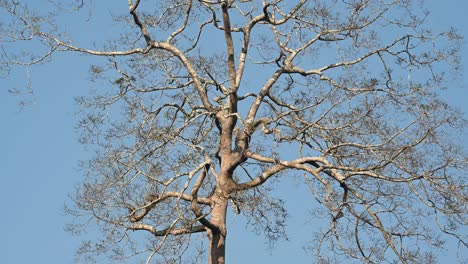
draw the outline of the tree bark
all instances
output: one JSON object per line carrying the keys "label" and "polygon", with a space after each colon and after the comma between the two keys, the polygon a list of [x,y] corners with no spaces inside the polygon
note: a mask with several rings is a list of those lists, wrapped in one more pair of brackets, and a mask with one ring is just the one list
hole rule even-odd
{"label": "tree bark", "polygon": [[220,196],[215,194],[214,203],[212,210],[212,217],[211,221],[217,228],[217,230],[208,230],[208,236],[210,241],[210,245],[209,249],[210,253],[209,258],[209,264],[224,264],[225,260],[226,234],[227,236],[226,227],[227,201],[226,197]]}

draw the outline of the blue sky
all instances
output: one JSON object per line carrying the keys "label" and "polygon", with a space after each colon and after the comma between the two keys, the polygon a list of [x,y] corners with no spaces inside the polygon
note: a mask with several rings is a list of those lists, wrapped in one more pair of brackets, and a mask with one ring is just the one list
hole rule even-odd
{"label": "blue sky", "polygon": [[[74,257],[74,251],[80,240],[63,231],[64,223],[71,220],[63,214],[63,207],[68,199],[67,195],[80,180],[80,175],[76,168],[79,160],[86,158],[88,154],[77,141],[78,136],[73,127],[76,123],[74,97],[86,94],[89,88],[86,59],[63,55],[54,57],[52,62],[42,67],[35,68],[32,73],[34,92],[33,103],[21,110],[18,104],[18,98],[9,94],[7,90],[25,84],[25,70],[18,70],[6,79],[0,79],[0,207],[2,211],[0,215],[0,262],[8,264],[43,263],[54,264],[71,263]],[[261,237],[257,238],[242,226],[238,224],[242,220],[231,218],[228,222],[231,228],[228,244],[227,256],[229,263],[250,263],[253,259],[266,263],[311,263],[310,258],[301,250],[299,241],[306,240],[307,232],[301,232],[300,227],[305,223],[295,220],[294,215],[308,213],[299,207],[291,210],[290,235],[290,242],[280,242],[273,251],[268,250]],[[462,34],[468,38],[468,18],[465,13],[468,8],[468,1],[456,0],[427,0],[431,12],[430,23],[437,29],[444,29],[451,25],[459,29]],[[460,107],[464,112],[468,114],[468,48],[466,39],[462,55],[465,68],[463,77],[455,81],[444,95],[450,104]],[[448,253],[441,261],[448,264],[454,260]],[[99,36],[96,32],[90,32],[91,36]]]}

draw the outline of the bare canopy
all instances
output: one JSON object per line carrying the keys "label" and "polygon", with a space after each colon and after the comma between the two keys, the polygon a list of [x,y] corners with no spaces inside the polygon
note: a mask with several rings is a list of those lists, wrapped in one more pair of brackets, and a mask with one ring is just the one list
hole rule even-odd
{"label": "bare canopy", "polygon": [[[97,256],[105,256],[112,261],[143,258],[146,262],[187,263],[207,254],[209,263],[225,263],[228,208],[243,215],[251,229],[261,231],[269,242],[286,236],[287,206],[274,195],[284,191],[284,182],[293,179],[314,196],[303,197],[302,206],[313,210],[315,219],[329,224],[327,228],[318,230],[308,246],[318,263],[436,263],[439,250],[444,248],[444,239],[457,240],[460,250],[466,250],[466,241],[460,230],[466,222],[466,194],[464,177],[467,171],[467,151],[452,138],[467,127],[463,115],[439,99],[438,92],[459,66],[460,37],[455,30],[434,33],[425,26],[427,15],[419,1],[399,0],[261,0],[196,0],[150,1],[128,0],[128,9],[113,10],[112,29],[119,37],[95,48],[79,45],[79,39],[66,35],[63,15],[84,14],[91,21],[103,11],[84,1],[43,1],[41,9],[28,8],[25,1],[0,0],[1,73],[7,73],[15,67],[31,67],[44,64],[55,54],[69,52],[102,58],[90,67],[91,79],[100,83],[100,88],[89,96],[76,99],[84,111],[79,127],[82,141],[96,151],[94,157],[82,163],[84,179],[72,196],[73,204],[66,211],[77,218],[70,228],[74,233],[90,226],[102,232],[100,241],[86,242],[77,250],[81,260],[92,260]],[[207,248],[195,246],[206,241]],[[110,9],[115,1],[107,1]]]}

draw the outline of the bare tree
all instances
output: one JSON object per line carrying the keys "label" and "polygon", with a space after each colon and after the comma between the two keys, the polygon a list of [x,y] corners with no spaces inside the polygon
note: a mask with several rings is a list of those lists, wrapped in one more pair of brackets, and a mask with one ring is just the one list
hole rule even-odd
{"label": "bare tree", "polygon": [[[467,169],[467,154],[454,136],[467,128],[463,115],[439,99],[438,94],[452,74],[459,66],[460,36],[453,30],[436,34],[424,27],[427,15],[419,1],[401,0],[291,0],[189,0],[155,1],[128,0],[128,9],[114,15],[115,30],[121,31],[120,38],[95,49],[79,46],[55,18],[68,12],[90,12],[90,16],[97,16],[91,2],[75,1],[69,5],[46,1],[42,10],[33,10],[16,0],[1,0],[1,40],[2,47],[1,64],[3,74],[17,66],[31,67],[49,61],[55,53],[72,52],[103,58],[90,68],[92,79],[108,81],[97,93],[77,100],[85,111],[81,122],[82,142],[95,150],[94,158],[82,164],[85,178],[72,196],[74,203],[67,211],[78,218],[69,228],[76,232],[91,225],[102,231],[102,241],[84,242],[78,252],[83,259],[91,260],[98,253],[115,260],[124,260],[131,257],[177,263],[197,262],[196,254],[206,252],[210,263],[225,263],[227,212],[231,203],[234,213],[242,213],[253,227],[263,231],[269,242],[286,236],[287,208],[271,192],[281,192],[283,182],[293,177],[312,193],[316,200],[304,198],[303,205],[314,209],[317,219],[329,221],[328,229],[318,231],[310,247],[318,263],[352,262],[359,263],[435,263],[438,248],[444,248],[444,237],[456,238],[462,251],[467,245],[461,229],[465,223],[467,196],[464,179]],[[47,3],[57,9],[49,15],[42,15]],[[41,48],[28,49],[29,45]]]}

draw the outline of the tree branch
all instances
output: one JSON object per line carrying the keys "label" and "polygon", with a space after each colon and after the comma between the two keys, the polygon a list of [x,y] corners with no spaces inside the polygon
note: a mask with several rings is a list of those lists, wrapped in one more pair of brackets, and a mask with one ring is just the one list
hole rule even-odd
{"label": "tree branch", "polygon": [[205,227],[201,225],[195,226],[188,228],[169,228],[161,230],[157,230],[152,225],[138,223],[127,228],[135,231],[140,230],[144,230],[149,232],[158,237],[163,236],[172,235],[176,236],[194,233],[205,232],[206,228]]}

